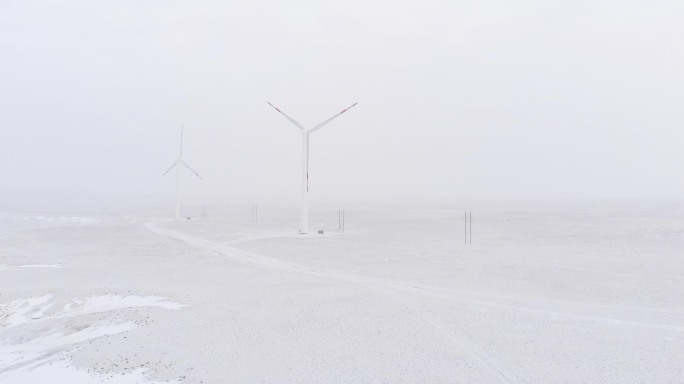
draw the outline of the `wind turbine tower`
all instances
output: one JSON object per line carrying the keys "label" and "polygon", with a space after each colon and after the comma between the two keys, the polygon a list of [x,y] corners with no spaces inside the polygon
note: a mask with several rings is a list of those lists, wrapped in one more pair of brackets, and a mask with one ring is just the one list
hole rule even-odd
{"label": "wind turbine tower", "polygon": [[326,125],[339,116],[356,105],[356,103],[318,124],[311,129],[307,129],[301,124],[286,114],[269,102],[268,104],[299,128],[302,134],[303,142],[303,160],[302,165],[303,169],[302,174],[302,192],[301,215],[300,227],[299,234],[308,234],[308,193],[309,171],[309,135],[319,129]]}
{"label": "wind turbine tower", "polygon": [[181,131],[180,149],[178,159],[173,163],[171,167],[164,172],[162,176],[166,175],[171,169],[176,168],[176,205],[175,216],[177,220],[180,219],[180,168],[182,164],[184,166],[198,177],[203,180],[203,178],[195,171],[184,161],[182,160],[183,146],[183,125]]}

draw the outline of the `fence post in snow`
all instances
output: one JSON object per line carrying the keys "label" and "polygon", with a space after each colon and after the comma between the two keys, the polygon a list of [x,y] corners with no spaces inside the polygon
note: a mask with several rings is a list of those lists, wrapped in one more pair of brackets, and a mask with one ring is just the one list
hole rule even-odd
{"label": "fence post in snow", "polygon": [[[465,213],[464,211],[464,244],[472,244],[472,212],[470,212],[466,211]],[[470,232],[468,232],[468,229],[470,229]]]}
{"label": "fence post in snow", "polygon": [[338,232],[342,232],[342,234],[345,230],[344,225],[344,217],[345,211],[342,209],[338,209]]}

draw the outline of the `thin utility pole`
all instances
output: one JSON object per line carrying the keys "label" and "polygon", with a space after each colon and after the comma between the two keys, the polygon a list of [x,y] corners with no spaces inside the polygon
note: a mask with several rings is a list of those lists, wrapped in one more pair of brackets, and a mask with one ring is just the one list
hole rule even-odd
{"label": "thin utility pole", "polygon": [[345,212],[343,209],[339,209],[338,212],[338,232],[344,232],[345,230],[345,222],[344,224],[345,216]]}
{"label": "thin utility pole", "polygon": [[[466,211],[465,213],[464,211],[464,243],[467,244],[472,244],[472,212],[470,212]],[[468,232],[468,229],[470,229],[470,232]]]}
{"label": "thin utility pole", "polygon": [[252,208],[252,222],[254,223],[258,223],[258,207],[257,205],[253,205]]}

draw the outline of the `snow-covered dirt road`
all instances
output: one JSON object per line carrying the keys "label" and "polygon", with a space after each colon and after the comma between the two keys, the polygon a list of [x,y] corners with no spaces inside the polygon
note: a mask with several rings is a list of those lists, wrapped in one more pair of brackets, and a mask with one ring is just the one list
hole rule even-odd
{"label": "snow-covered dirt road", "polygon": [[90,217],[86,220],[64,220],[44,214],[33,228],[29,217],[4,215],[21,221],[21,231],[6,225],[0,233],[0,383],[22,383],[48,376],[70,378],[84,383],[115,382],[252,383],[256,382],[559,383],[678,383],[684,375],[684,305],[679,294],[684,290],[684,219],[677,207],[664,210],[512,209],[477,212],[477,235],[472,244],[464,244],[461,212],[422,207],[396,214],[394,210],[350,210],[346,234],[326,229],[326,235],[296,235],[281,217],[255,224],[234,216],[177,221],[142,217]]}

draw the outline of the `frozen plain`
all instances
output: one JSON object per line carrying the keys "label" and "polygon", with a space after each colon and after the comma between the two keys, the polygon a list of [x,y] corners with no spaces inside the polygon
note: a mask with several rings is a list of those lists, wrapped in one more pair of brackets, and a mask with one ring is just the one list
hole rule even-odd
{"label": "frozen plain", "polygon": [[[296,235],[297,210],[260,206],[259,223],[250,223],[250,206],[210,210],[207,217],[175,222],[158,214],[0,213],[0,383],[344,383],[684,383],[684,202],[502,202],[346,207],[346,233],[337,233],[337,208],[314,210],[311,229],[325,229],[326,234]],[[473,244],[464,244],[464,210],[473,211]]]}

